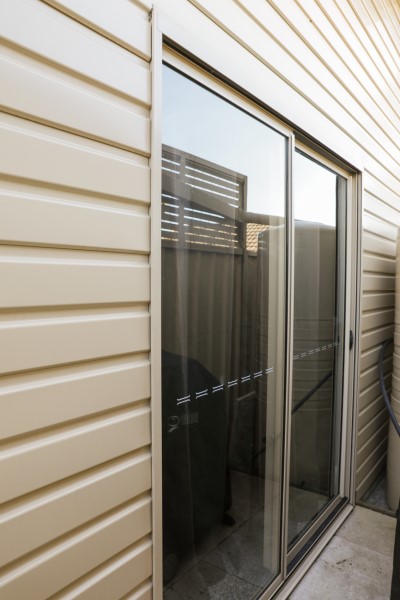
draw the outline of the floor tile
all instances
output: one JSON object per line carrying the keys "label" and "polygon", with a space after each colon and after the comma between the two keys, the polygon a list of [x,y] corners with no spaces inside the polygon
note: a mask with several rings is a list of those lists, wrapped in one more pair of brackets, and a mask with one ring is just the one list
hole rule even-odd
{"label": "floor tile", "polygon": [[354,543],[342,538],[335,536],[322,554],[319,559],[337,568],[342,572],[369,580],[372,584],[379,581],[380,590],[389,597],[390,593],[392,570],[392,561],[391,557],[385,555]]}
{"label": "floor tile", "polygon": [[184,575],[176,582],[167,587],[164,593],[164,600],[249,600],[256,597],[260,591],[257,587],[239,578],[229,574],[211,564],[204,561],[200,561],[197,566],[193,568]]}
{"label": "floor tile", "polygon": [[358,576],[350,570],[346,571],[330,564],[322,560],[316,562],[291,595],[289,600],[388,600],[387,592],[383,589],[379,582],[374,582],[367,578]]}
{"label": "floor tile", "polygon": [[340,530],[337,535],[352,542],[381,553],[391,557],[393,556],[394,541],[396,522],[396,518],[357,506]]}

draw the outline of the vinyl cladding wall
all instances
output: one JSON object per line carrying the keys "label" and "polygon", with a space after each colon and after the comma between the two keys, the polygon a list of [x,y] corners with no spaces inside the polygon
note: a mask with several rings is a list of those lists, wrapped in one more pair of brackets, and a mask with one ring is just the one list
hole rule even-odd
{"label": "vinyl cladding wall", "polygon": [[[384,468],[387,442],[387,417],[379,389],[377,361],[381,342],[393,335],[395,243],[400,217],[400,7],[398,0],[248,0],[162,0],[159,8],[179,19],[181,27],[191,29],[191,23],[196,22],[196,35],[214,40],[214,47],[230,56],[232,65],[246,64],[248,72],[247,87],[243,84],[245,77],[238,83],[247,89],[254,83],[252,92],[286,118],[341,155],[341,148],[354,147],[363,158],[363,250],[361,360],[356,485],[359,499]],[[233,81],[239,81],[234,67],[226,66]],[[387,385],[390,381],[391,361],[386,359]],[[210,52],[202,58],[216,68]]]}
{"label": "vinyl cladding wall", "polygon": [[0,597],[9,600],[56,598],[125,598],[148,600],[151,596],[151,497],[149,320],[150,182],[150,69],[151,27],[148,17],[150,2],[125,0],[82,2],[78,0],[2,0],[0,10],[1,49],[0,124],[0,372]]}

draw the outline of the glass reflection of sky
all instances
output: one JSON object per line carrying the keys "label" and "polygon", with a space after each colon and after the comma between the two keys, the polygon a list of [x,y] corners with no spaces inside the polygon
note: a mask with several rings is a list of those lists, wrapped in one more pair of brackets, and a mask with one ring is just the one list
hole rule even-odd
{"label": "glass reflection of sky", "polygon": [[294,164],[294,180],[293,184],[294,194],[294,218],[297,220],[307,221],[334,226],[336,225],[336,185],[337,175],[320,164],[313,161],[300,153],[296,152]]}
{"label": "glass reflection of sky", "polygon": [[[285,209],[286,162],[286,138],[274,130],[173,70],[164,65],[163,112],[163,143],[195,155],[247,176],[247,211],[284,217]],[[336,175],[328,169],[296,152],[294,171],[294,203],[295,219],[336,226]]]}
{"label": "glass reflection of sky", "polygon": [[164,66],[163,111],[163,143],[190,153],[247,176],[247,210],[256,213],[284,216],[285,208],[286,160],[286,138],[252,117],[171,69]]}

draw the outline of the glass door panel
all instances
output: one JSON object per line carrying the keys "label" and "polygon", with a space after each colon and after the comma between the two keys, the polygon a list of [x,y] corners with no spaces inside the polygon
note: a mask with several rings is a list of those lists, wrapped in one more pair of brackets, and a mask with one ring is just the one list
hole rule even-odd
{"label": "glass door panel", "polygon": [[333,498],[339,494],[339,473],[343,380],[343,356],[345,289],[345,237],[346,179],[300,151],[296,151],[294,157],[293,193],[294,199],[294,294],[292,404],[289,500],[288,544],[290,548],[310,526]]}
{"label": "glass door panel", "polygon": [[162,358],[164,597],[168,599],[254,599],[281,572],[282,482],[286,316],[286,224],[288,139],[277,131],[166,65],[163,74],[162,234]]}

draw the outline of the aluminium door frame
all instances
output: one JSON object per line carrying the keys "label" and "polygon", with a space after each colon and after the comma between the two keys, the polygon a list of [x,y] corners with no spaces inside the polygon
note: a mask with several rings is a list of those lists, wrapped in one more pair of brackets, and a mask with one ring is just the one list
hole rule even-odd
{"label": "aluminium door frame", "polygon": [[[174,61],[181,71],[183,64],[195,76],[195,80],[216,92],[287,137],[289,149],[288,154],[287,233],[287,269],[291,276],[287,278],[287,303],[286,316],[288,325],[286,333],[287,349],[285,371],[285,428],[282,512],[281,561],[280,574],[261,597],[265,600],[272,597],[281,600],[287,597],[324,547],[350,513],[355,502],[355,417],[357,408],[359,369],[360,272],[361,240],[361,176],[359,172],[321,147],[322,153],[318,153],[319,145],[271,114],[262,102],[255,102],[240,91],[232,80],[227,83],[215,78],[211,72],[191,61],[196,54],[196,43],[191,47],[190,36],[165,14],[152,10],[152,75],[153,97],[151,113],[152,130],[151,137],[152,150],[150,162],[151,172],[151,291],[151,343],[152,439],[153,468],[152,473],[153,499],[153,596],[155,600],[161,600],[163,594],[162,571],[162,506],[161,369],[161,202],[162,86],[162,62],[165,55],[165,43],[178,46],[179,50],[168,50],[168,62]],[[317,149],[316,158],[321,163],[324,156],[329,156],[331,164],[338,173],[345,165],[348,181],[348,194],[352,201],[348,203],[348,216],[351,215],[352,232],[348,231],[348,246],[346,272],[351,268],[352,275],[348,291],[350,298],[346,303],[346,345],[350,328],[354,335],[354,344],[348,372],[348,405],[343,417],[348,424],[346,434],[341,437],[347,451],[342,451],[341,486],[346,488],[349,501],[289,576],[287,572],[287,539],[288,483],[290,459],[290,426],[291,386],[287,384],[292,378],[293,262],[293,243],[292,184],[291,177],[294,149],[305,142],[306,153],[310,154]],[[181,38],[187,43],[184,51],[179,43]]]}

